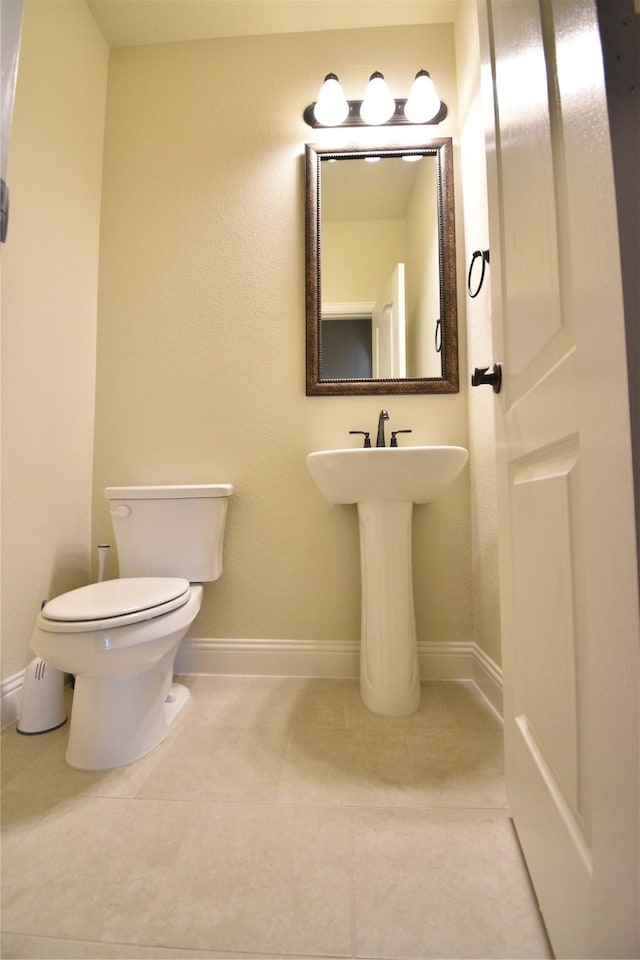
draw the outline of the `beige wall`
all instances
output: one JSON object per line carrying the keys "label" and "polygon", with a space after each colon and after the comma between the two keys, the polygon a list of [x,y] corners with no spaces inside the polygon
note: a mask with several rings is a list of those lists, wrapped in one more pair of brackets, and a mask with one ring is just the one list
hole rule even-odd
{"label": "beige wall", "polygon": [[[496,476],[495,472],[494,395],[489,387],[468,390],[469,409],[470,501],[472,531],[471,549],[474,639],[496,664],[501,664],[501,649],[496,512]],[[465,236],[459,238],[459,249],[464,244],[466,272],[474,249],[489,249],[489,243],[484,130],[480,93],[480,62],[476,4],[462,3],[456,23],[456,53],[457,57],[460,136],[460,172],[462,188],[457,200],[463,202],[465,217]],[[494,361],[491,324],[491,271],[489,266],[480,294],[472,299],[465,293],[459,300],[466,308],[468,367],[465,379],[469,383],[473,367],[491,365]]]}
{"label": "beige wall", "polygon": [[[304,394],[304,141],[327,142],[337,134],[306,128],[301,116],[328,69],[337,71],[349,97],[360,97],[370,71],[381,68],[394,88],[405,91],[417,69],[426,64],[439,84],[451,113],[433,135],[457,137],[456,83],[452,27],[436,26],[242,38],[115,50],[111,54],[104,161],[94,473],[94,542],[112,538],[102,487],[111,483],[229,480],[237,486],[228,517],[224,577],[208,587],[192,636],[353,641],[359,636],[360,592],[356,509],[325,504],[307,474],[304,458],[313,449],[351,444],[348,429],[374,429],[381,406],[389,409],[391,428],[413,428],[412,442],[468,444],[466,385],[460,395],[437,397],[307,398]],[[466,470],[443,502],[416,508],[414,560],[418,638],[453,642],[472,638],[469,477]]]}
{"label": "beige wall", "polygon": [[99,221],[108,49],[84,3],[50,0],[46,3],[25,2],[19,70],[8,168],[11,208],[7,243],[1,248],[2,290],[2,677],[7,678],[22,670],[32,657],[28,647],[32,627],[42,599],[89,581],[90,564],[92,475]]}

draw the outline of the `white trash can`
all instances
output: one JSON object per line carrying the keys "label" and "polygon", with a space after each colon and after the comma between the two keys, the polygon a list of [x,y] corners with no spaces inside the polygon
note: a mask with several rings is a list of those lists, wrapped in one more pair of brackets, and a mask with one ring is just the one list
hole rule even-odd
{"label": "white trash can", "polygon": [[25,672],[20,712],[16,732],[27,735],[33,735],[51,731],[63,725],[67,719],[64,702],[64,672],[60,670],[38,657],[31,662]]}

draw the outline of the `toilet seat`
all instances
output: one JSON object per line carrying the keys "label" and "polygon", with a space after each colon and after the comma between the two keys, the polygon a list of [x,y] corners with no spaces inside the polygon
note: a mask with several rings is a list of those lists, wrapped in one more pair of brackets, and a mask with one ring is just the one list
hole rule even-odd
{"label": "toilet seat", "polygon": [[190,584],[186,579],[171,577],[123,578],[94,583],[63,594],[47,603],[38,617],[38,626],[44,631],[71,633],[109,629],[154,618],[183,606],[190,598]]}

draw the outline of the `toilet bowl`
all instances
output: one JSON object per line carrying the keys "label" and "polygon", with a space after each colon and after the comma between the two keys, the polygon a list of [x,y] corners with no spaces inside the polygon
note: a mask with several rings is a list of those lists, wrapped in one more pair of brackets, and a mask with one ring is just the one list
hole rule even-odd
{"label": "toilet bowl", "polygon": [[[189,689],[173,682],[173,664],[179,645],[202,606],[203,585],[174,574],[178,567],[205,574],[204,579],[217,579],[222,571],[222,548],[227,500],[233,488],[228,484],[169,487],[107,488],[121,565],[131,575],[85,586],[52,599],[38,615],[31,640],[31,649],[46,662],[76,676],[66,758],[68,765],[83,770],[98,770],[121,766],[143,757],[162,742],[189,700]],[[145,566],[152,570],[153,576],[138,575]],[[194,539],[194,550],[188,550],[189,535]],[[153,543],[150,556],[145,560],[149,542]],[[197,505],[195,500],[212,502]]]}

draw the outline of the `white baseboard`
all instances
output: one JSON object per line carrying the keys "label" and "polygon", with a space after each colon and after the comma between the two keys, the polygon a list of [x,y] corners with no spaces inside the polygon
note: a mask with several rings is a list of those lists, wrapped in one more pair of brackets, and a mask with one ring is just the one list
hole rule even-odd
{"label": "white baseboard", "polygon": [[17,722],[19,716],[22,696],[22,690],[24,682],[25,670],[23,670],[2,681],[0,685],[0,720],[2,728],[11,724]]}
{"label": "white baseboard", "polygon": [[473,643],[472,678],[478,688],[502,720],[504,715],[503,708],[503,675],[502,670],[488,655],[484,650]]}
{"label": "white baseboard", "polygon": [[284,641],[260,639],[195,639],[185,638],[182,642],[176,658],[174,672],[178,674],[219,674],[257,676],[319,677],[340,679],[358,676],[359,660],[357,646],[349,644],[309,641]]}
{"label": "white baseboard", "polygon": [[[179,674],[212,674],[338,678],[357,678],[359,673],[359,648],[357,644],[308,641],[281,641],[262,639],[186,639],[182,643],[176,658],[175,672]],[[428,641],[418,643],[418,656],[421,679],[473,681],[497,713],[502,717],[502,671],[475,642],[458,642],[452,643]]]}
{"label": "white baseboard", "polygon": [[[278,641],[262,639],[184,639],[180,645],[174,671],[179,674],[215,674],[259,676],[317,677],[338,679],[357,678],[359,673],[359,648],[357,644],[307,641]],[[475,642],[447,642],[428,641],[417,643],[421,679],[444,680],[472,680],[498,715],[502,717],[502,671]],[[18,720],[25,670],[0,683],[2,728]]]}

